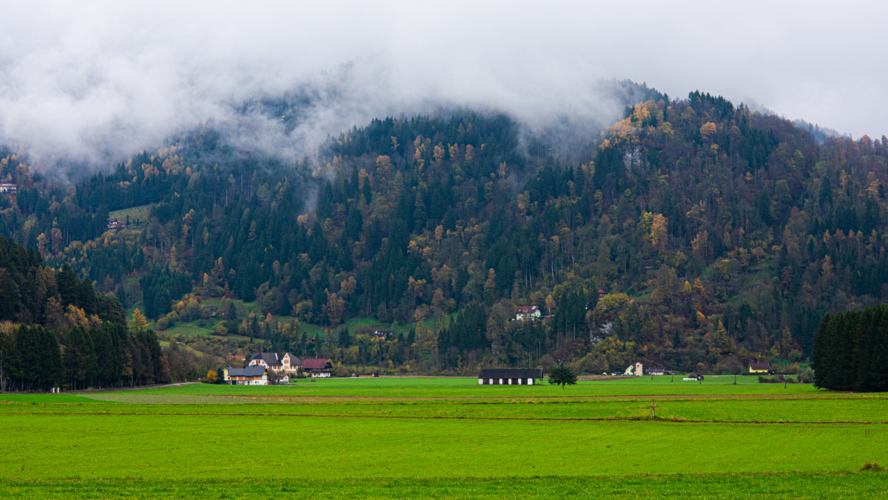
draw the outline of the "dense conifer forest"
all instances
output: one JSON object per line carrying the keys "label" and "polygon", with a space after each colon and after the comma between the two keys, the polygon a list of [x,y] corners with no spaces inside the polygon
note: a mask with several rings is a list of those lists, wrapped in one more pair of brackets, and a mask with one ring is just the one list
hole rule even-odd
{"label": "dense conifer forest", "polygon": [[[821,317],[877,304],[888,296],[888,202],[883,185],[888,181],[888,138],[836,138],[698,91],[678,100],[641,86],[618,122],[564,152],[553,152],[547,139],[506,115],[460,110],[430,115],[379,119],[331,138],[296,163],[235,147],[209,123],[71,186],[55,182],[28,165],[26,152],[0,151],[0,177],[19,186],[17,195],[0,197],[0,233],[30,249],[20,258],[32,263],[42,258],[82,292],[59,292],[61,309],[72,304],[100,317],[102,294],[115,295],[125,308],[137,307],[160,328],[199,314],[199,299],[206,296],[256,301],[262,313],[239,319],[223,301],[217,333],[247,335],[284,350],[306,351],[305,325],[324,328],[327,342],[309,351],[339,361],[424,371],[474,371],[480,366],[550,366],[561,360],[589,374],[622,370],[635,360],[676,370],[737,373],[750,361],[780,359],[797,361],[810,358]],[[382,324],[415,324],[409,336],[394,334],[373,341],[342,331],[341,325],[353,318],[370,318]],[[4,305],[0,317],[45,325],[46,310],[24,300]],[[111,211],[151,204],[145,220],[120,220],[126,230],[107,231],[106,220]],[[545,318],[538,322],[512,321],[517,305],[539,305]],[[15,295],[25,284],[0,270],[0,293]],[[264,103],[279,117],[296,104]]]}
{"label": "dense conifer forest", "polygon": [[885,392],[888,388],[888,326],[888,308],[884,303],[877,306],[833,315],[825,315],[815,335],[814,348],[812,359],[815,369],[817,386],[835,390],[865,392]]}
{"label": "dense conifer forest", "polygon": [[0,391],[47,391],[54,388],[83,389],[87,387],[108,387],[149,384],[169,380],[168,358],[162,353],[156,336],[137,315],[131,332],[127,327],[125,312],[115,297],[95,292],[89,280],[79,280],[73,271],[65,265],[60,272],[44,266],[40,254],[0,236]]}

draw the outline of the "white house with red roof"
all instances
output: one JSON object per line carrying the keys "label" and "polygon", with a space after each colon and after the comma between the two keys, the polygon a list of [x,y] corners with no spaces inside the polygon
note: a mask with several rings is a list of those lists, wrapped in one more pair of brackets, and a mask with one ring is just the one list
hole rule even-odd
{"label": "white house with red roof", "polygon": [[327,378],[331,377],[332,363],[327,359],[310,358],[303,360],[302,364],[304,373],[314,378]]}
{"label": "white house with red roof", "polygon": [[541,312],[539,306],[519,306],[514,313],[516,314],[515,321],[535,321],[541,319]]}

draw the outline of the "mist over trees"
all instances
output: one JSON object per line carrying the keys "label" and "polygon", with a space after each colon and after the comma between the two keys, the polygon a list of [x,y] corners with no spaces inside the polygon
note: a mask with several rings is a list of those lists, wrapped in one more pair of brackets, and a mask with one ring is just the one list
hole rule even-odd
{"label": "mist over trees", "polygon": [[[482,364],[549,367],[564,359],[582,372],[621,371],[634,360],[681,370],[737,372],[749,361],[775,358],[797,360],[811,356],[820,317],[879,303],[888,293],[886,170],[888,139],[817,137],[779,117],[760,115],[717,96],[696,92],[676,101],[647,87],[603,137],[591,137],[568,155],[553,153],[508,116],[464,110],[440,116],[387,117],[343,132],[295,164],[235,148],[210,127],[203,127],[66,189],[44,179],[11,153],[0,162],[0,175],[20,185],[17,197],[0,197],[0,232],[27,246],[33,260],[41,255],[51,266],[70,266],[66,280],[116,296],[124,306],[139,305],[149,319],[174,321],[199,314],[199,297],[225,297],[257,302],[260,313],[220,320],[218,334],[238,334],[346,362],[355,359],[429,370],[473,370]],[[336,331],[351,318],[371,318],[383,324],[416,324],[414,341],[344,339]],[[109,211],[153,203],[147,218],[128,231],[106,232]],[[540,322],[511,321],[518,305],[537,305],[547,318]],[[328,344],[313,343],[299,327],[306,322],[332,331]],[[46,315],[22,303],[1,314]],[[268,102],[262,105],[283,113],[292,104]]]}

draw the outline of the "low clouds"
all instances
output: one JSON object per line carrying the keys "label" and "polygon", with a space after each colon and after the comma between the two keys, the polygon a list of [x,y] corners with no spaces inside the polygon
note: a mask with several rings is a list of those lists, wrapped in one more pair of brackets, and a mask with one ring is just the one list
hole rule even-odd
{"label": "low clouds", "polygon": [[232,109],[257,96],[281,94],[309,81],[319,90],[331,85],[345,97],[315,111],[295,135],[287,136],[273,123],[252,122],[246,139],[266,137],[267,147],[296,153],[331,134],[375,116],[428,109],[440,103],[501,109],[541,127],[560,116],[610,121],[619,110],[594,84],[601,79],[628,78],[680,97],[695,89],[723,95],[736,102],[753,100],[790,118],[800,118],[858,136],[887,134],[888,99],[882,89],[888,72],[879,62],[885,38],[879,24],[886,9],[882,4],[744,3],[742,9],[702,2],[645,2],[622,6],[590,3],[450,2],[434,5],[424,2],[349,3],[233,2],[34,2],[10,2],[4,6],[7,21],[0,35],[0,140],[23,143],[49,165],[63,156],[101,164],[157,144],[169,134],[209,119],[232,120]]}

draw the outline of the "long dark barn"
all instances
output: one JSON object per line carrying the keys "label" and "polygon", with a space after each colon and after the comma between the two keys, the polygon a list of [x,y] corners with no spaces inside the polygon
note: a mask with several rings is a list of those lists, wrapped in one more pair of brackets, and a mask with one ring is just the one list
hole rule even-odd
{"label": "long dark barn", "polygon": [[534,385],[536,379],[542,379],[542,369],[481,369],[478,381],[479,385]]}

